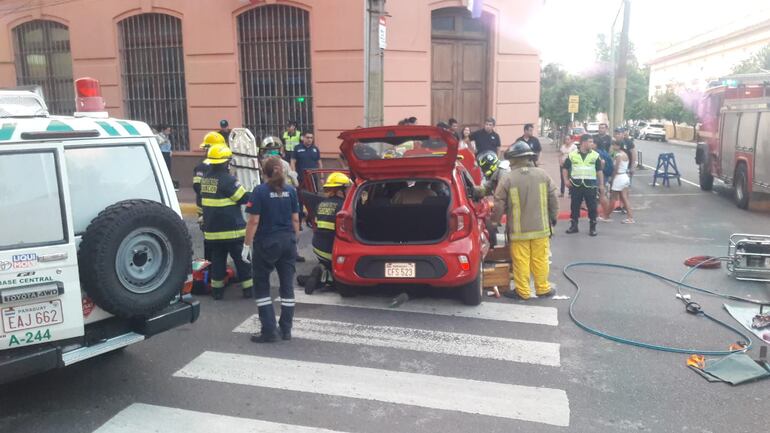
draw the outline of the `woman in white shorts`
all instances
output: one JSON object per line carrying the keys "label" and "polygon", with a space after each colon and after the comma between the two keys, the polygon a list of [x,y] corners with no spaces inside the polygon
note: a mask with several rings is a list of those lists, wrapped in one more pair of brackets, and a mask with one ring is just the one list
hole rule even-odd
{"label": "woman in white shorts", "polygon": [[[630,178],[628,174],[629,159],[627,155],[620,147],[620,142],[613,141],[611,150],[614,155],[614,171],[611,182],[611,192],[610,203],[615,204],[619,198],[622,205],[627,211],[626,218],[621,222],[627,224],[631,224],[635,222],[633,216],[629,198]],[[611,221],[609,212],[599,219],[606,222]],[[613,207],[610,205],[608,211]]]}

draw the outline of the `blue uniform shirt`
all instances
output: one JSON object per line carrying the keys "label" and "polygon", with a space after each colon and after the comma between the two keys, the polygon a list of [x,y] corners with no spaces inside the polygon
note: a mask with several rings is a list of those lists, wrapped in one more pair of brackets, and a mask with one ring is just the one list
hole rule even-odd
{"label": "blue uniform shirt", "polygon": [[292,213],[299,213],[299,207],[296,189],[289,185],[285,185],[283,190],[279,192],[272,191],[267,183],[255,187],[246,206],[246,212],[250,214],[260,215],[259,225],[254,238],[269,236],[273,234],[284,233],[294,233],[294,228],[292,222]]}
{"label": "blue uniform shirt", "polygon": [[300,181],[303,177],[305,170],[310,169],[318,168],[321,155],[318,147],[314,144],[310,146],[306,146],[303,144],[298,144],[294,149],[293,159],[294,157],[297,171]]}

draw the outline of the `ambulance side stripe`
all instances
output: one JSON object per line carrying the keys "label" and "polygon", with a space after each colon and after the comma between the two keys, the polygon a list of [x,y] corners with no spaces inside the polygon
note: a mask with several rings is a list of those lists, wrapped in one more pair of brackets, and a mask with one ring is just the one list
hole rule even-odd
{"label": "ambulance side stripe", "polygon": [[120,134],[117,129],[116,129],[106,121],[96,121],[95,123],[105,130],[109,136],[119,136]]}
{"label": "ambulance side stripe", "polygon": [[5,141],[10,140],[16,127],[16,123],[3,123],[1,128],[0,126],[0,141]]}
{"label": "ambulance side stripe", "polygon": [[136,136],[140,135],[137,129],[132,125],[128,122],[124,121],[117,121],[117,123],[123,127],[127,132],[129,134],[133,136]]}
{"label": "ambulance side stripe", "polygon": [[72,127],[61,121],[57,120],[53,119],[55,120],[51,120],[46,130],[49,131],[75,131]]}

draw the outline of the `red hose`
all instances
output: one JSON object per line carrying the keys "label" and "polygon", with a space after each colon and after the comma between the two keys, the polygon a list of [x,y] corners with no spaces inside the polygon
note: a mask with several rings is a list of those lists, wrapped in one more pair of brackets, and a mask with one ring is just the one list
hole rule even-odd
{"label": "red hose", "polygon": [[708,256],[695,256],[689,258],[685,260],[684,264],[689,267],[696,267],[706,269],[715,269],[721,267],[721,262],[718,257]]}

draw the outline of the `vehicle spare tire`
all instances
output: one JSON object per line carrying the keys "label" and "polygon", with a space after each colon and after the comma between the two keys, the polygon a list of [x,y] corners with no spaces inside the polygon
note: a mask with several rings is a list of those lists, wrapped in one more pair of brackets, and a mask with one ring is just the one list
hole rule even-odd
{"label": "vehicle spare tire", "polygon": [[118,202],[104,209],[90,224],[83,235],[78,254],[80,279],[82,287],[97,305],[116,316],[126,318],[149,315],[168,306],[172,299],[179,294],[191,270],[192,248],[190,235],[184,222],[173,210],[158,202],[137,199]]}

